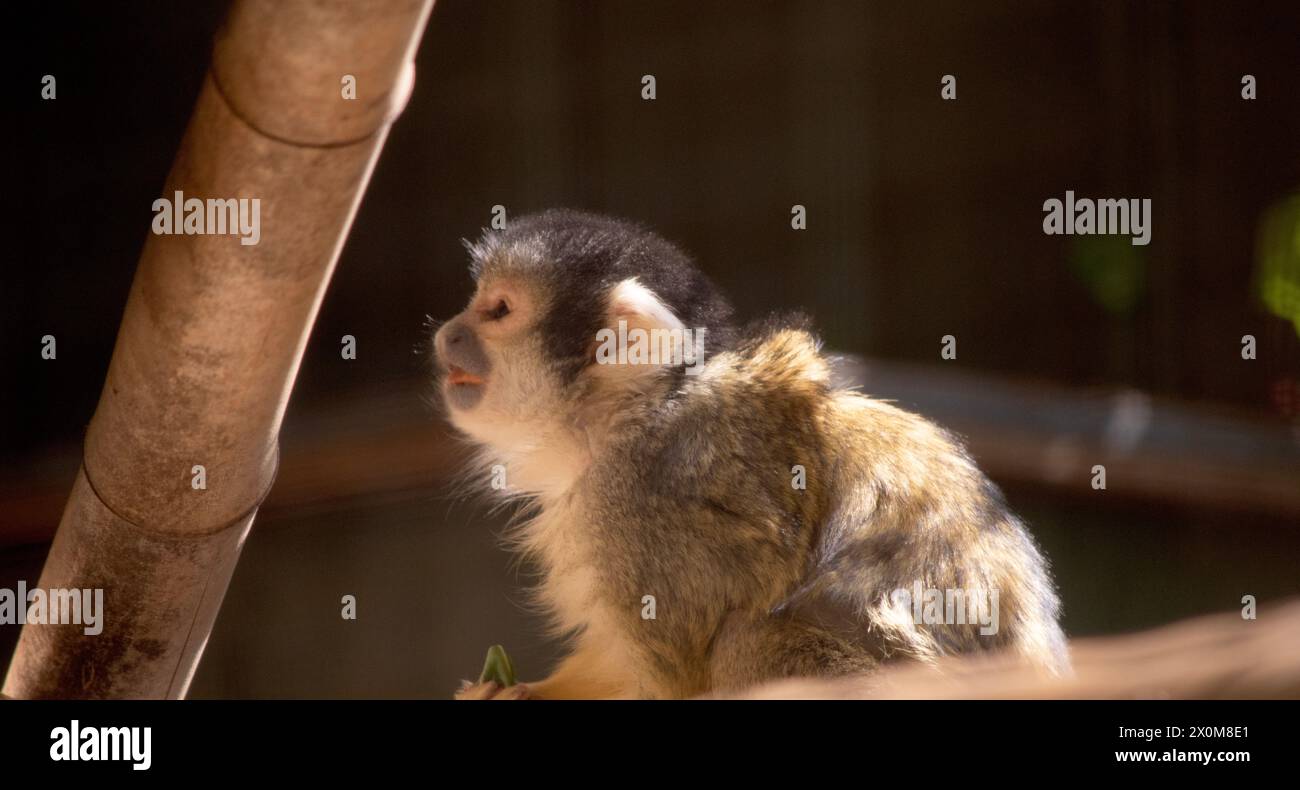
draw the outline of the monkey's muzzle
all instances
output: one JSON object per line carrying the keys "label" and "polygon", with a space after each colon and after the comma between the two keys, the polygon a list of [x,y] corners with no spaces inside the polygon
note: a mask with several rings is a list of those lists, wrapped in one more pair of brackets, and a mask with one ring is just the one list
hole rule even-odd
{"label": "monkey's muzzle", "polygon": [[477,405],[483,396],[486,383],[486,379],[457,366],[453,365],[448,367],[444,382],[444,388],[445,396],[449,405],[456,409],[467,410]]}
{"label": "monkey's muzzle", "polygon": [[473,408],[482,399],[491,365],[476,333],[459,319],[454,319],[441,328],[435,336],[435,348],[440,364],[445,372],[444,383],[445,396],[449,405],[454,408],[465,410]]}

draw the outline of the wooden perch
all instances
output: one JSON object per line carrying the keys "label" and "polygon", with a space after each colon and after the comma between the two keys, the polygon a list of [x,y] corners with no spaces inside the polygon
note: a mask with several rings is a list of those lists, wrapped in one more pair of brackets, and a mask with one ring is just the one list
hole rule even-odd
{"label": "wooden perch", "polygon": [[[146,237],[101,397],[87,431],[80,467],[39,581],[41,589],[103,588],[111,606],[102,634],[88,635],[75,625],[24,627],[5,679],[3,693],[16,698],[183,698],[210,632],[246,536],[277,471],[279,426],[321,299],[388,130],[410,95],[414,53],[434,0],[394,0],[361,4],[243,0],[233,5],[215,43],[211,65],[162,195],[189,195],[253,201],[266,209],[255,244],[220,235],[155,233]],[[341,74],[352,76],[370,92],[367,102],[341,99]]]}
{"label": "wooden perch", "polygon": [[1007,655],[947,658],[934,667],[900,666],[872,676],[831,679],[792,679],[769,683],[729,697],[751,699],[1300,699],[1300,598],[1260,609],[1258,620],[1243,620],[1239,613],[1205,616],[1131,635],[1082,639],[1071,644],[1074,672],[1072,677],[1050,678]]}

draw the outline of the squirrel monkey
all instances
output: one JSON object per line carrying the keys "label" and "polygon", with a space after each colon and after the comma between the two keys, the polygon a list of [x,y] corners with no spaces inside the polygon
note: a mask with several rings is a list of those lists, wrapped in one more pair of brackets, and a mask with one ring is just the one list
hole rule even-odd
{"label": "squirrel monkey", "polygon": [[[519,219],[467,246],[477,290],[466,309],[437,329],[434,346],[448,419],[476,446],[483,481],[504,468],[508,494],[527,503],[511,541],[542,570],[536,596],[573,649],[549,678],[503,690],[486,684],[461,690],[460,697],[599,698],[677,698],[737,689],[781,677],[868,672],[894,659],[929,660],[951,653],[1007,649],[1053,673],[1068,668],[1057,597],[1043,558],[1027,530],[953,437],[917,415],[833,385],[818,342],[800,318],[777,318],[743,329],[734,325],[730,304],[680,249],[637,224],[577,211],[553,210]],[[983,620],[963,616],[981,595]]]}

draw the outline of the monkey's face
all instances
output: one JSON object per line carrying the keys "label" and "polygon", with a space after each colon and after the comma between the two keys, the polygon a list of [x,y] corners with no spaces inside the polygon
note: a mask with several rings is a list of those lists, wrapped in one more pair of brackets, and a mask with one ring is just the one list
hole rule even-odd
{"label": "monkey's face", "polygon": [[620,324],[628,331],[682,327],[670,309],[634,277],[581,295],[557,293],[549,279],[518,270],[497,273],[491,269],[480,277],[478,288],[466,309],[443,325],[435,335],[440,385],[450,421],[466,435],[496,450],[496,455],[514,459],[523,454],[545,453],[551,463],[570,471],[597,437],[590,434],[654,391],[673,366],[670,359],[657,364],[604,364],[600,355],[601,337],[614,337]]}
{"label": "monkey's face", "polygon": [[481,442],[508,449],[540,432],[546,432],[565,402],[565,388],[548,362],[550,354],[539,328],[545,315],[548,300],[537,284],[517,275],[483,277],[467,308],[443,325],[434,336],[441,390],[453,425]]}
{"label": "monkey's face", "polygon": [[[476,291],[466,309],[443,325],[434,336],[440,386],[451,424],[520,470],[523,456],[531,458],[532,468],[513,479],[537,478],[562,467],[570,480],[608,427],[622,415],[641,413],[668,389],[684,366],[667,354],[645,358],[625,353],[624,340],[639,332],[678,332],[708,328],[710,341],[717,337],[712,330],[729,319],[730,307],[682,253],[667,242],[634,225],[595,215],[561,210],[515,219],[508,230],[489,232],[477,243],[468,245]],[[705,340],[704,331],[692,331],[692,339]]]}

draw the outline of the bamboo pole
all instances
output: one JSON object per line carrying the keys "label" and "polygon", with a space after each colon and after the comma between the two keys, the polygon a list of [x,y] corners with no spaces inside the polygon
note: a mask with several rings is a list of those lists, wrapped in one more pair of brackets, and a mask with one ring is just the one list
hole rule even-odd
{"label": "bamboo pole", "polygon": [[[81,466],[37,587],[104,590],[103,632],[88,636],[80,625],[25,625],[5,680],[3,693],[13,698],[182,698],[187,690],[252,521],[276,474],[279,426],[318,306],[390,124],[403,107],[411,89],[414,53],[434,0],[375,0],[366,3],[295,0],[243,0],[235,3],[215,42],[211,66],[162,196],[260,199],[259,243],[245,246],[236,235],[149,235],[141,255],[100,402],[88,428]],[[343,98],[343,76],[355,77],[356,100]],[[205,467],[206,488],[196,487],[195,466]]]}

